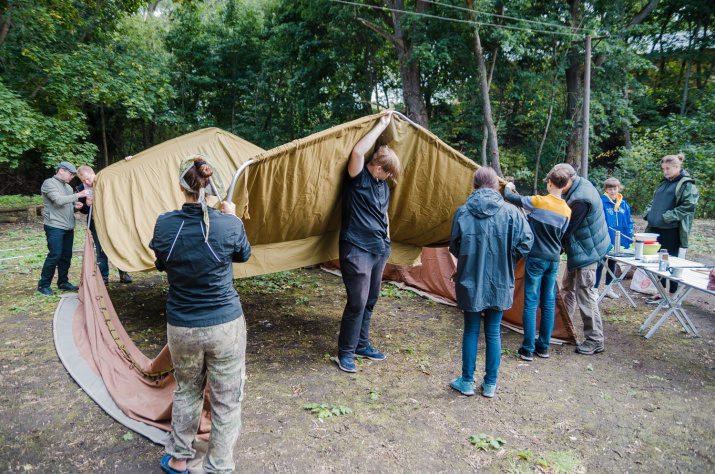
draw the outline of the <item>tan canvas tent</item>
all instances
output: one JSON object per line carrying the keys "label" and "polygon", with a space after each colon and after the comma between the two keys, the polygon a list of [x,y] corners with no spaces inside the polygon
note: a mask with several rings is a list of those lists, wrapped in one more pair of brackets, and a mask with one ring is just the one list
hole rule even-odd
{"label": "tan canvas tent", "polygon": [[202,153],[209,156],[223,179],[229,179],[240,165],[264,150],[226,131],[215,128],[208,128],[184,135],[155,146],[136,155],[128,162],[118,162],[99,172],[95,182],[96,196],[93,209],[95,223],[102,247],[113,264],[126,271],[139,271],[153,268],[155,257],[148,245],[153,235],[154,225],[159,214],[180,208],[185,201],[178,184],[178,170],[182,159],[193,154]]}
{"label": "tan canvas tent", "polygon": [[[348,158],[354,144],[376,124],[379,114],[353,121],[267,151],[220,129],[200,130],[156,146],[137,155],[129,162],[117,163],[98,173],[96,183],[95,220],[102,245],[110,260],[121,269],[129,271],[151,270],[155,257],[148,247],[159,213],[179,208],[184,202],[178,183],[178,170],[181,160],[188,155],[202,153],[210,157],[226,185],[241,164],[254,160],[238,181],[233,199],[239,210],[246,210],[244,221],[253,252],[249,262],[234,266],[236,278],[274,272],[337,259],[340,222],[340,190]],[[472,177],[477,165],[427,131],[396,116],[377,144],[389,144],[402,159],[403,173],[398,183],[391,183],[390,222],[393,251],[386,277],[424,288],[427,293],[448,295],[455,290],[449,281],[452,268],[444,249],[426,250],[424,267],[405,267],[418,260],[424,246],[448,244],[453,214],[472,191]],[[74,352],[81,353],[79,357],[126,415],[145,424],[167,429],[173,385],[173,376],[156,379],[144,373],[166,370],[170,361],[165,352],[152,361],[141,355],[123,329],[109,299],[93,259],[85,259],[80,291],[81,299],[71,317],[61,320],[72,325]],[[520,315],[521,293],[517,288],[514,313]],[[84,256],[94,254],[88,241]],[[569,321],[571,340],[576,341]]]}
{"label": "tan canvas tent", "polygon": [[[110,260],[120,268],[129,271],[153,269],[154,255],[148,248],[156,219],[160,213],[179,208],[183,201],[178,185],[178,166],[183,157],[200,152],[207,154],[216,163],[224,182],[228,182],[238,167],[252,157],[254,161],[239,179],[233,199],[239,211],[247,206],[248,213],[243,221],[254,252],[249,262],[233,267],[237,278],[291,269],[337,258],[340,223],[340,190],[348,158],[355,143],[374,126],[380,115],[374,115],[340,125],[265,152],[237,137],[217,129],[201,130],[146,150],[127,163],[117,163],[100,172],[97,177],[96,225],[102,245]],[[417,262],[422,246],[449,243],[452,215],[471,192],[472,175],[477,165],[426,130],[396,116],[377,144],[389,144],[401,157],[404,173],[397,184],[391,183],[390,228],[393,244],[392,263],[407,265]]]}

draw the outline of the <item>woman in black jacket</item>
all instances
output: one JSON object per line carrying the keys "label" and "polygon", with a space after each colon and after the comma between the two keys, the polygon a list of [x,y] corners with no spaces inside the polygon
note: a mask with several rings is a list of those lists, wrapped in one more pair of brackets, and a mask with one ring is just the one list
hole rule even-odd
{"label": "woman in black jacket", "polygon": [[196,155],[184,159],[180,168],[180,183],[186,202],[181,209],[159,215],[150,246],[156,254],[156,269],[167,272],[170,287],[166,313],[168,342],[174,366],[177,385],[172,410],[172,429],[160,465],[165,471],[171,473],[187,472],[186,463],[196,455],[192,445],[199,426],[205,385],[209,385],[212,421],[208,453],[202,465],[207,472],[230,472],[234,469],[233,449],[241,431],[241,405],[245,375],[246,328],[239,297],[233,286],[233,263],[247,262],[251,252],[243,224],[235,214],[235,204],[224,201],[222,212],[207,206],[205,196],[216,188],[211,181],[213,171],[206,157]]}

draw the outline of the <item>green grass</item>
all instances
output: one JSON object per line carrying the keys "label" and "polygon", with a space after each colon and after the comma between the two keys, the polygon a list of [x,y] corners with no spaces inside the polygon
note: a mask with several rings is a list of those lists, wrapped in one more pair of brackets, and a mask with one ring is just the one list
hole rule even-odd
{"label": "green grass", "polygon": [[0,208],[12,208],[36,205],[42,205],[42,199],[41,195],[26,196],[20,195],[0,195]]}

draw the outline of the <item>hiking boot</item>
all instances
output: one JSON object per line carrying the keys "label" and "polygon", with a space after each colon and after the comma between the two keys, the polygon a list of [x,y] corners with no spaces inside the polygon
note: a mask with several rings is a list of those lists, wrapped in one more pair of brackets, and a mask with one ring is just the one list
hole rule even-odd
{"label": "hiking boot", "polygon": [[120,278],[120,282],[123,283],[127,284],[132,283],[133,280],[132,279],[130,275],[126,272],[119,272]]}
{"label": "hiking boot", "polygon": [[483,383],[482,386],[482,395],[485,397],[490,398],[494,398],[496,392],[497,386],[496,384],[487,384]]}
{"label": "hiking boot", "polygon": [[591,341],[587,341],[582,344],[578,345],[575,350],[575,352],[584,355],[591,355],[605,351],[604,350],[604,346]]}
{"label": "hiking boot", "polygon": [[78,289],[78,287],[68,282],[58,285],[58,289],[68,291],[77,291]]}
{"label": "hiking boot", "polygon": [[548,359],[550,357],[548,348],[544,348],[542,349],[536,348],[535,353],[538,356],[542,358]]}
{"label": "hiking boot", "polygon": [[455,379],[450,382],[450,386],[461,393],[466,396],[472,396],[475,394],[473,381],[471,382],[464,381],[462,377],[460,377]]}
{"label": "hiking boot", "polygon": [[522,347],[520,347],[517,352],[520,358],[521,359],[525,361],[533,361],[533,353],[527,350]]}
{"label": "hiking boot", "polygon": [[53,290],[50,289],[52,288],[46,287],[38,287],[36,291],[44,295],[53,295],[55,294]]}
{"label": "hiking boot", "polygon": [[619,295],[615,293],[612,289],[609,289],[605,296],[612,299],[619,299],[620,297]]}
{"label": "hiking boot", "polygon": [[366,347],[362,348],[357,348],[354,354],[358,357],[366,358],[372,360],[380,361],[386,359],[386,355],[374,349],[371,345],[367,345]]}
{"label": "hiking boot", "polygon": [[340,369],[346,372],[351,373],[356,373],[357,369],[353,357],[338,357],[337,362]]}

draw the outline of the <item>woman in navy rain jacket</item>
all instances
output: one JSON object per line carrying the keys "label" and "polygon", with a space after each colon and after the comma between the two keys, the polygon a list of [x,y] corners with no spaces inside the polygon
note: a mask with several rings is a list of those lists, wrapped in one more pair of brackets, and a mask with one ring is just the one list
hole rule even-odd
{"label": "woman in navy rain jacket", "polygon": [[499,185],[498,177],[492,168],[482,167],[475,172],[473,184],[475,189],[463,206],[459,207],[454,216],[449,251],[457,260],[455,284],[458,308],[464,311],[465,326],[463,335],[462,364],[462,376],[451,381],[450,386],[467,396],[474,395],[474,374],[480,325],[483,318],[486,344],[486,365],[482,388],[482,395],[494,398],[501,354],[501,342],[500,327],[503,311],[512,307],[514,294],[514,263],[529,253],[533,243],[533,234],[526,219],[516,207],[506,202],[498,191]]}

